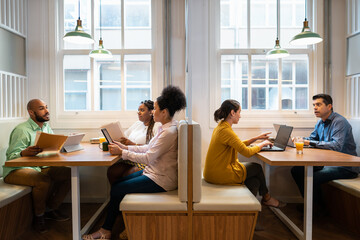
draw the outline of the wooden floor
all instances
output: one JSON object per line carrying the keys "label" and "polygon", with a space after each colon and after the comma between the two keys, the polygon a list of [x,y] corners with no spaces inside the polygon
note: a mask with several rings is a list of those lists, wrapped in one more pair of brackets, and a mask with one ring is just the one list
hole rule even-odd
{"label": "wooden floor", "polygon": [[[277,217],[272,212],[269,208],[263,206],[263,210],[260,214],[257,226],[258,230],[254,234],[254,240],[288,240],[297,239]],[[342,226],[329,216],[320,216],[322,217],[315,216],[313,223],[313,240],[354,240],[360,239],[360,236],[348,231],[346,227]],[[40,234],[35,231],[30,229],[21,236],[19,240],[72,240],[71,224],[70,220],[66,222],[57,222],[49,221],[48,223],[50,230],[46,233]],[[89,220],[93,213],[95,213],[100,204],[81,204],[81,215],[82,217],[81,222],[82,226]],[[289,204],[284,209],[284,211],[298,226],[302,228],[302,214],[296,210],[296,204]],[[118,236],[122,229],[120,220],[118,220],[114,228],[112,240],[118,240]],[[64,204],[60,207],[62,211],[70,215],[71,213],[71,204]],[[104,214],[91,232],[98,229],[104,221]]]}

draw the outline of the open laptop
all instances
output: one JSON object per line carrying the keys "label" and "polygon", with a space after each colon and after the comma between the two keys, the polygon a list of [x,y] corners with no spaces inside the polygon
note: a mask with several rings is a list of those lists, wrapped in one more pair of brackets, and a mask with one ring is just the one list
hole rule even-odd
{"label": "open laptop", "polygon": [[280,125],[278,129],[276,137],[274,142],[274,146],[270,147],[264,147],[260,150],[263,151],[285,151],[286,147],[290,137],[293,127],[282,125]]}
{"label": "open laptop", "polygon": [[[287,146],[294,148],[296,147],[294,141],[293,143],[292,138],[291,135],[288,141]],[[278,130],[281,125],[279,124],[273,124],[275,131],[278,132]],[[309,145],[304,145],[304,148],[313,148],[313,146]]]}

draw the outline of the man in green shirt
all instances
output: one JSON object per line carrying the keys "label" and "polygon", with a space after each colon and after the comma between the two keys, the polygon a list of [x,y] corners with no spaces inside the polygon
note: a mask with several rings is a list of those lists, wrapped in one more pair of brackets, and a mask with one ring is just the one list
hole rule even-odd
{"label": "man in green shirt", "polygon": [[[7,167],[3,166],[3,170],[4,182],[11,184],[24,185],[32,187],[32,195],[34,211],[35,215],[34,220],[34,226],[36,230],[42,233],[48,231],[45,223],[45,219],[52,219],[58,221],[65,221],[70,218],[62,214],[57,210],[60,205],[69,191],[71,186],[71,170],[67,167]],[[16,126],[10,135],[9,146],[6,153],[6,161],[20,157],[31,156],[35,156],[43,150],[34,145],[37,130],[47,133],[53,133],[48,123],[50,116],[46,103],[39,99],[33,99],[28,102],[27,109],[30,117],[27,121]]]}

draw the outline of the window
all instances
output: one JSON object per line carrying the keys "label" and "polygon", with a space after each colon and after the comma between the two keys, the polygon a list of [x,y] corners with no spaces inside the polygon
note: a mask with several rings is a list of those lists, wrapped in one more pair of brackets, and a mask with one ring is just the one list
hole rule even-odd
{"label": "window", "polygon": [[[100,36],[100,0],[81,0],[80,7],[80,16],[84,31],[92,35],[95,41],[95,45],[81,45],[65,43],[62,39],[65,33],[74,30],[78,17],[78,0],[64,0],[59,2],[59,17],[60,27],[58,36],[59,42],[58,59],[60,63],[59,83],[61,91],[59,98],[61,100],[57,105],[61,114],[91,114],[101,111],[101,116],[106,116],[106,112],[121,111],[119,112],[135,111],[141,101],[153,98],[154,90],[156,95],[159,84],[153,81],[157,75],[162,76],[161,72],[157,72],[153,69],[162,69],[157,66],[153,67],[155,62],[162,67],[162,57],[155,51],[162,47],[161,36],[154,36],[157,26],[161,26],[161,15],[153,14],[162,9],[160,2],[148,0],[102,0],[101,4],[101,33],[105,48],[109,49],[113,53],[113,58],[104,60],[91,59],[88,55],[92,49],[97,47]],[[158,42],[153,40],[159,38]]]}
{"label": "window", "polygon": [[210,61],[214,68],[210,67],[215,74],[210,74],[213,78],[213,92],[216,99],[212,101],[212,110],[216,109],[223,101],[230,98],[238,100],[245,111],[252,110],[249,114],[274,113],[282,115],[291,113],[301,113],[309,115],[310,111],[309,97],[311,97],[313,84],[311,75],[313,71],[311,67],[314,56],[314,47],[293,46],[288,43],[292,37],[301,32],[305,14],[305,0],[280,0],[280,44],[290,52],[291,56],[281,59],[271,60],[266,58],[266,52],[274,47],[277,32],[276,23],[277,19],[276,0],[214,0],[210,9],[211,13],[215,17],[210,24],[214,28],[210,32],[210,38],[214,37],[215,41],[209,40],[213,52],[209,53],[215,58]]}

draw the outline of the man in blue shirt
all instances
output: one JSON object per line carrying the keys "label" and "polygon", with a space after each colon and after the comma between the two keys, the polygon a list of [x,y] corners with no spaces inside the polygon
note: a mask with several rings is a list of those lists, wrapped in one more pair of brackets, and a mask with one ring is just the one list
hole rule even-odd
{"label": "man in blue shirt", "polygon": [[[333,111],[332,100],[331,96],[324,94],[318,94],[313,97],[314,114],[320,119],[317,123],[314,130],[308,138],[303,142],[317,148],[327,149],[357,156],[356,149],[356,144],[355,144],[352,132],[352,128],[348,121],[341,115]],[[314,195],[314,202],[322,206],[321,184],[337,179],[349,179],[357,177],[360,169],[359,167],[349,167],[327,166],[323,167],[318,166],[314,166],[313,185]],[[291,169],[291,173],[303,197],[304,195],[304,167],[296,166]]]}
{"label": "man in blue shirt", "polygon": [[[32,197],[35,217],[34,224],[36,230],[42,233],[47,231],[45,223],[45,219],[50,219],[58,221],[64,221],[70,218],[61,214],[57,209],[60,205],[69,191],[71,184],[71,169],[67,167],[7,167],[3,166],[4,174],[4,182],[11,184],[24,185],[32,187]],[[20,157],[35,156],[43,150],[34,145],[37,131],[48,133],[53,133],[48,123],[50,116],[46,103],[39,99],[34,99],[29,101],[27,108],[30,117],[27,121],[22,123],[15,127],[10,136],[9,145],[6,154],[6,161]]]}

